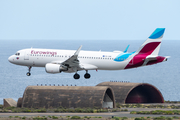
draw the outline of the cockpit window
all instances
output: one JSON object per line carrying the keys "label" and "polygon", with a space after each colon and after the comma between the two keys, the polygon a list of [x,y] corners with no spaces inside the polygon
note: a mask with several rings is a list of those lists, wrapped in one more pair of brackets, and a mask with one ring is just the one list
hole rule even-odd
{"label": "cockpit window", "polygon": [[21,54],[19,53],[14,54],[18,56]]}

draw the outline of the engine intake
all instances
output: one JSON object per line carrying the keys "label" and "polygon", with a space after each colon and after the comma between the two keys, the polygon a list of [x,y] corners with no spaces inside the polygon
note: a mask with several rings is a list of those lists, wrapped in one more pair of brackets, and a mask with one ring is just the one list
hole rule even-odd
{"label": "engine intake", "polygon": [[59,64],[48,63],[45,65],[45,69],[47,73],[60,73],[62,71],[66,71],[69,69],[65,66],[63,66]]}

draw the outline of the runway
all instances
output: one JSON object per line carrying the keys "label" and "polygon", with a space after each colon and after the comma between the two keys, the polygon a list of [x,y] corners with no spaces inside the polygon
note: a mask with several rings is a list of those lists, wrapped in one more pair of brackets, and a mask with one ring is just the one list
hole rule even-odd
{"label": "runway", "polygon": [[145,111],[160,110],[180,110],[178,109],[167,109],[151,108],[126,108],[129,110],[126,112],[115,112],[99,113],[0,113],[1,118],[2,117],[17,116],[22,116],[20,117],[24,116],[28,117],[39,116],[50,116],[48,115],[53,116],[82,116],[80,117],[85,116],[100,116],[106,118],[114,116],[122,117],[126,117],[130,118],[135,117],[157,117],[161,116],[170,117],[176,116],[180,117],[180,115],[158,115],[150,114],[152,115],[148,114],[130,114],[131,111]]}

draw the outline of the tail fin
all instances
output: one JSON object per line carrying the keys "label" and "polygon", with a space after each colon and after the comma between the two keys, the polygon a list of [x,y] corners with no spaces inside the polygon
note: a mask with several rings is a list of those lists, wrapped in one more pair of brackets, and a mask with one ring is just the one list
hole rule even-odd
{"label": "tail fin", "polygon": [[141,46],[138,51],[135,52],[138,54],[143,54],[157,56],[159,52],[160,47],[162,39],[165,29],[166,28],[157,28],[149,37]]}

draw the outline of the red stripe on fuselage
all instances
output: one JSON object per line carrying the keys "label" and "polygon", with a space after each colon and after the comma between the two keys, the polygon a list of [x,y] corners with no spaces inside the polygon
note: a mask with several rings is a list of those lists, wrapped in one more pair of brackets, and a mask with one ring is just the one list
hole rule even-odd
{"label": "red stripe on fuselage", "polygon": [[144,61],[148,55],[150,55],[157,47],[161,42],[153,42],[146,44],[140,51],[137,55],[136,54],[125,68],[126,69],[131,68],[138,67],[143,65]]}

